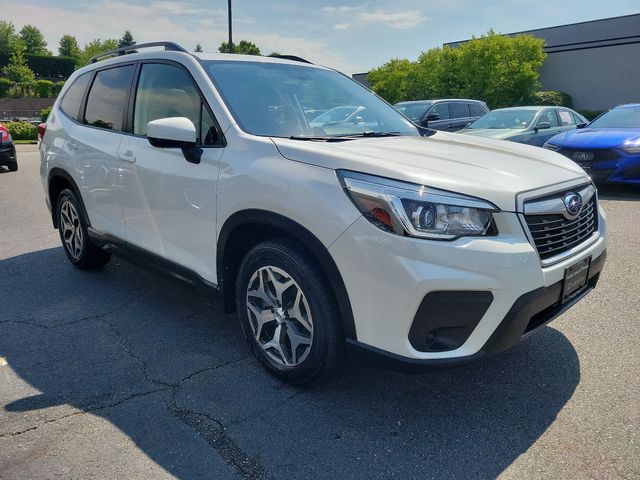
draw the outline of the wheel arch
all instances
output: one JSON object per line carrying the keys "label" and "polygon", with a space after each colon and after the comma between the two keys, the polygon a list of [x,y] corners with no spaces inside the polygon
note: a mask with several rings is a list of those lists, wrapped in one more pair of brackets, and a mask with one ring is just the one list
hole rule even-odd
{"label": "wheel arch", "polygon": [[55,212],[57,207],[57,199],[61,191],[67,188],[71,189],[77,196],[85,218],[90,225],[89,218],[79,189],[76,182],[68,172],[61,168],[56,167],[51,169],[48,176],[48,189],[49,201],[51,208],[52,221],[54,228],[58,228],[58,224]]}
{"label": "wheel arch", "polygon": [[230,312],[235,309],[235,282],[240,262],[251,248],[264,240],[276,238],[287,238],[296,242],[318,263],[327,279],[335,297],[340,313],[343,330],[346,338],[357,340],[354,318],[346,287],[336,263],[326,247],[315,235],[302,225],[282,215],[273,212],[257,209],[249,209],[234,213],[225,222],[218,237],[216,259],[218,278],[218,287],[226,310]]}

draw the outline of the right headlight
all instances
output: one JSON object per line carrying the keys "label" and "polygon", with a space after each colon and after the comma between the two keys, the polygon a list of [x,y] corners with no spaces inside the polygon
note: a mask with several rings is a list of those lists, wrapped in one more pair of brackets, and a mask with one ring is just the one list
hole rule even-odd
{"label": "right headlight", "polygon": [[368,220],[382,230],[400,235],[441,240],[451,240],[464,236],[481,236],[497,234],[491,213],[499,211],[495,205],[480,199],[409,183],[392,180],[370,175],[341,170],[337,172],[343,186],[355,205]]}

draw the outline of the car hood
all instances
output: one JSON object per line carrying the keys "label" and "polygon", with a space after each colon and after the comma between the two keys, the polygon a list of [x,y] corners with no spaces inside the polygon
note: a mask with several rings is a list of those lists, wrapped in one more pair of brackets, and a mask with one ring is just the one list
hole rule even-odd
{"label": "car hood", "polygon": [[614,148],[618,147],[627,140],[640,137],[640,129],[594,129],[587,128],[583,129],[573,130],[557,135],[548,142],[565,148]]}
{"label": "car hood", "polygon": [[520,134],[526,131],[519,128],[519,130],[509,129],[463,129],[458,132],[466,135],[470,135],[489,138],[500,139],[506,139]]}
{"label": "car hood", "polygon": [[539,148],[515,143],[442,132],[438,132],[428,137],[399,137],[365,138],[341,142],[326,142],[304,141],[276,138],[272,139],[280,152],[285,158],[333,169],[344,169],[386,177],[434,187],[486,199],[505,211],[514,211],[516,197],[518,193],[572,180],[590,180],[580,167],[562,155]]}

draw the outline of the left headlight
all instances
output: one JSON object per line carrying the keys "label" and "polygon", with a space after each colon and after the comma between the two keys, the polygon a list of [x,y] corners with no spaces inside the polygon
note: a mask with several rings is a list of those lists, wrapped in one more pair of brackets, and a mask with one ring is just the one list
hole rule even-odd
{"label": "left headlight", "polygon": [[480,236],[493,235],[497,233],[491,213],[499,211],[496,206],[486,201],[472,197],[419,185],[397,181],[370,175],[341,170],[337,172],[342,185],[360,212],[372,223],[382,230],[400,235],[407,235],[415,237],[442,240],[451,240],[464,236]]}

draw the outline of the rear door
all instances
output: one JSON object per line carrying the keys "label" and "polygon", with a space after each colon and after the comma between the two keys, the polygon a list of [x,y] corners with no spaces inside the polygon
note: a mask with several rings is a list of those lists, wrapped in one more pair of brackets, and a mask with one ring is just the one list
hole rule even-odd
{"label": "rear door", "polygon": [[469,123],[471,122],[469,105],[465,102],[458,101],[449,103],[450,114],[452,116],[448,125],[448,131],[457,131],[465,127]]}
{"label": "rear door", "polygon": [[79,133],[70,146],[76,153],[77,168],[80,172],[80,186],[92,227],[103,233],[121,237],[124,231],[124,217],[119,192],[119,184],[121,180],[120,162],[118,158],[118,151],[125,123],[129,92],[135,69],[134,64],[125,64],[96,71],[82,110],[82,122],[85,126],[79,127]]}
{"label": "rear door", "polygon": [[[196,272],[206,279],[214,281],[216,229],[216,190],[220,159],[223,151],[224,141],[220,131],[194,80],[186,68],[176,63],[159,61],[140,64],[130,106],[130,135],[124,137],[118,152],[123,181],[121,186],[126,226],[125,241],[173,261]],[[181,148],[157,148],[150,145],[146,135],[148,122],[168,117],[187,117],[196,127],[199,145],[202,150],[201,162],[197,164],[187,162]]]}

